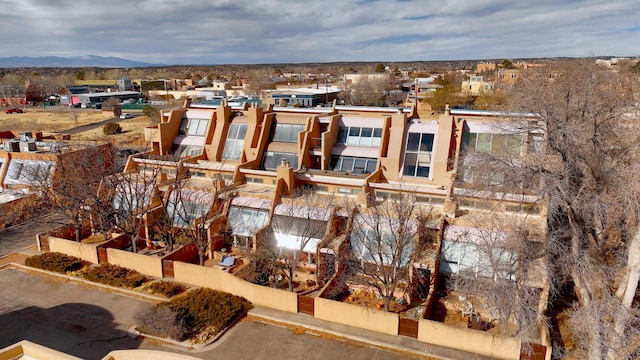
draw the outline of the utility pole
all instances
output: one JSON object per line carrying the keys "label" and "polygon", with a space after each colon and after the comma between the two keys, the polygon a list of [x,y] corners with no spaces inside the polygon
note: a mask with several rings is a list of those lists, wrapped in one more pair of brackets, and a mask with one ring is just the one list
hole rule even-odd
{"label": "utility pole", "polygon": [[328,82],[329,74],[326,74],[325,81],[325,104],[328,104]]}

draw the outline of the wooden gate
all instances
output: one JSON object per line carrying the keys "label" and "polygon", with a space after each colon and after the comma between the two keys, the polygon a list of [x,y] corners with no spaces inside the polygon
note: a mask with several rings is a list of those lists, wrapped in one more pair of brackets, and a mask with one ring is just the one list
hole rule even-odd
{"label": "wooden gate", "polygon": [[545,360],[546,356],[547,347],[539,344],[533,343],[523,343],[521,346],[520,360]]}
{"label": "wooden gate", "polygon": [[99,264],[108,263],[108,261],[107,248],[97,248],[98,252],[98,262]]}
{"label": "wooden gate", "polygon": [[300,295],[298,297],[298,312],[314,316],[314,298]]}
{"label": "wooden gate", "polygon": [[174,271],[173,260],[168,260],[164,259],[166,260],[162,260],[162,269],[163,277],[167,277],[172,278],[174,277]]}
{"label": "wooden gate", "polygon": [[417,338],[418,336],[418,321],[411,319],[407,318],[403,318],[401,317],[399,322],[398,335],[402,335],[410,337]]}

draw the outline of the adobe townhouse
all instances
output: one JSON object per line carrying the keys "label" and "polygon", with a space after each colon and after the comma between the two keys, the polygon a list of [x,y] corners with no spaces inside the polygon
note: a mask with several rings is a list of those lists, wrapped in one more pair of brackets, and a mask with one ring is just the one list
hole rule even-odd
{"label": "adobe townhouse", "polygon": [[[478,175],[473,165],[473,152],[518,156],[540,146],[541,134],[513,134],[502,125],[509,120],[499,113],[490,111],[450,110],[438,117],[420,118],[414,108],[394,108],[335,106],[328,108],[302,108],[206,106],[187,103],[184,108],[164,112],[162,123],[145,129],[146,140],[151,144],[151,151],[131,157],[124,171],[139,172],[160,166],[164,180],[188,174],[189,184],[199,184],[195,190],[205,193],[214,188],[231,195],[229,205],[223,209],[225,218],[217,231],[224,236],[212,236],[210,252],[226,247],[256,248],[262,240],[279,233],[278,245],[295,249],[298,225],[282,226],[284,217],[297,217],[326,223],[305,247],[303,259],[310,264],[318,263],[320,281],[333,275],[333,269],[324,269],[323,261],[317,261],[339,250],[351,217],[339,203],[348,199],[364,210],[398,193],[411,194],[419,206],[431,208],[443,222],[429,225],[438,229],[443,243],[443,254],[422,266],[448,275],[466,269],[475,269],[476,275],[484,260],[478,255],[466,259],[463,254],[480,234],[466,217],[476,211],[490,209],[495,212],[525,217],[537,233],[543,233],[544,211],[536,196],[512,196],[467,189],[466,181]],[[319,199],[325,198],[333,204],[315,205],[323,208],[313,214],[286,196],[300,189],[311,192]],[[194,219],[205,213],[205,206],[192,213]],[[456,225],[459,229],[445,231],[446,225]],[[453,250],[446,245],[457,245]]]}
{"label": "adobe townhouse", "polygon": [[71,142],[66,134],[55,139],[51,136],[43,136],[42,132],[32,132],[0,131],[0,212],[7,216],[4,220],[6,224],[0,220],[0,227],[25,220],[33,211],[22,212],[20,203],[33,199],[35,194],[39,191],[43,191],[43,187],[55,187],[64,182],[64,175],[59,163],[73,164],[75,159],[85,159],[86,161],[78,162],[76,167],[87,166],[103,169],[105,174],[114,164],[111,144],[92,142]]}

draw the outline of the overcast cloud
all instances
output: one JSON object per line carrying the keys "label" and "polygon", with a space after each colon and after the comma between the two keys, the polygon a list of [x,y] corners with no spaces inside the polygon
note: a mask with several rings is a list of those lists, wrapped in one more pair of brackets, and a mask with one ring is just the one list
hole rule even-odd
{"label": "overcast cloud", "polygon": [[0,0],[0,57],[17,56],[60,56],[67,57],[87,55],[112,56],[144,62],[171,64],[227,64],[356,61],[400,61],[571,56],[576,57],[591,55],[640,56],[640,1],[634,0],[440,0],[436,1],[388,0],[149,0],[56,0]]}

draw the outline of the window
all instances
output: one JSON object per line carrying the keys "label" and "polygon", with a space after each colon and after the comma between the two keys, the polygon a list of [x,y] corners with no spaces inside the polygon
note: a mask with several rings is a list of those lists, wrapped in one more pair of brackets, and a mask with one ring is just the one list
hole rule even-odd
{"label": "window", "polygon": [[[181,199],[172,193],[170,199],[167,204],[167,212],[172,218],[173,225],[184,227],[189,225],[193,221],[205,215],[211,209],[211,196],[206,194],[201,197],[197,196],[193,196],[193,199]],[[197,198],[204,201],[197,201],[196,198]]]}
{"label": "window", "polygon": [[305,130],[305,126],[296,124],[282,124],[276,123],[273,129],[273,134],[272,141],[279,142],[291,142],[296,143],[298,140],[298,133],[299,133]]}
{"label": "window", "polygon": [[338,130],[337,143],[354,146],[375,147],[379,146],[381,142],[382,130],[381,128],[355,127],[349,127],[341,126]]}
{"label": "window", "polygon": [[202,147],[200,146],[181,144],[177,144],[179,145],[174,144],[174,156],[175,156],[179,158],[188,158],[197,156],[201,154],[202,154]]}
{"label": "window", "polygon": [[410,133],[408,135],[405,156],[403,174],[408,176],[423,177],[429,177],[432,159],[432,155],[434,138],[434,134]]}
{"label": "window", "polygon": [[20,160],[16,159],[9,162],[7,168],[7,172],[4,181],[7,184],[40,184],[49,183],[51,172],[53,168],[53,164],[49,161],[27,160]]}
{"label": "window", "polygon": [[255,233],[266,225],[269,219],[269,211],[263,210],[237,207],[233,206],[229,210],[227,226],[233,236],[234,235],[253,236]]}
{"label": "window", "polygon": [[248,125],[246,124],[231,124],[228,132],[222,157],[223,160],[239,160],[243,147],[247,129]]}
{"label": "window", "polygon": [[440,272],[454,274],[466,274],[471,277],[503,278],[504,279],[515,280],[515,256],[508,250],[498,246],[482,246],[471,243],[454,241],[445,239],[442,244],[440,268]]}
{"label": "window", "polygon": [[495,155],[520,155],[522,143],[522,136],[518,134],[476,133],[463,133],[462,148],[462,152],[477,152]]}
{"label": "window", "polygon": [[200,136],[205,136],[209,120],[207,119],[183,118],[179,130],[179,134],[183,135]]}
{"label": "window", "polygon": [[123,182],[116,185],[112,201],[112,206],[115,211],[116,209],[116,217],[120,218],[128,216],[139,209],[144,209],[150,206],[154,191],[152,184],[134,184],[126,182]]}
{"label": "window", "polygon": [[282,160],[284,160],[288,162],[290,166],[294,169],[298,169],[298,155],[293,153],[275,152],[267,151],[269,152],[265,152],[263,160],[263,165],[262,167],[266,170],[274,170],[280,165]]}
{"label": "window", "polygon": [[335,171],[347,172],[351,172],[357,174],[365,174],[375,172],[377,164],[377,159],[373,158],[358,158],[354,157],[332,156],[331,161],[331,169]]}

